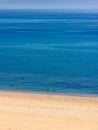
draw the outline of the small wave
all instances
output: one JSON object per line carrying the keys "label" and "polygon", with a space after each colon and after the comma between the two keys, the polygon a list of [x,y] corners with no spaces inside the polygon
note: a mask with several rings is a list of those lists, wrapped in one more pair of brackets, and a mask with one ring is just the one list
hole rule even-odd
{"label": "small wave", "polygon": [[93,94],[98,94],[98,88],[97,90],[98,84],[98,79],[96,78],[91,78],[87,77],[81,78],[75,77],[77,78],[71,77],[55,77],[42,74],[44,75],[40,75],[24,74],[7,74],[1,73],[0,76],[0,89],[3,89],[3,86],[5,86],[4,88],[6,89],[7,87],[10,91],[12,89],[20,91],[22,90],[23,91],[25,90],[30,91],[28,90],[33,91],[38,91],[42,92],[40,91],[47,92],[55,92],[62,93],[60,92],[64,93],[65,91],[65,93],[69,91],[70,93],[73,92],[81,93],[81,94],[85,92],[85,93],[90,94],[90,93]]}

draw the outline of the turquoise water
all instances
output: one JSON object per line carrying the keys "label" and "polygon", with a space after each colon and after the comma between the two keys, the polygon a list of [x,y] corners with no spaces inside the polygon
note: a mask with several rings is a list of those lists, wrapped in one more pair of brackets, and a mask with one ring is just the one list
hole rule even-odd
{"label": "turquoise water", "polygon": [[98,13],[76,12],[52,11],[6,11],[2,10],[0,13],[0,90],[13,91],[39,92],[46,93],[71,94],[83,94],[98,95]]}

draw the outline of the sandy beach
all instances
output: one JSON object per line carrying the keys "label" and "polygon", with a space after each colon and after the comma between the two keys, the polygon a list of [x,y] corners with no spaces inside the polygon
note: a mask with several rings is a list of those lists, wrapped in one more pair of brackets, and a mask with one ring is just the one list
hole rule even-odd
{"label": "sandy beach", "polygon": [[98,130],[98,97],[88,97],[70,96],[61,96],[55,95],[35,94],[17,93],[13,92],[0,92],[0,130]]}

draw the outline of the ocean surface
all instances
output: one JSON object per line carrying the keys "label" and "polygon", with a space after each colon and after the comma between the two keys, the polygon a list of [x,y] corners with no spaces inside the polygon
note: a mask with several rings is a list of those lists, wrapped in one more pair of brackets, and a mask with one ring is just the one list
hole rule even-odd
{"label": "ocean surface", "polygon": [[31,92],[46,93],[69,94],[94,95],[98,95],[98,13],[96,12],[90,13],[92,12],[82,12],[60,11],[42,11],[38,10],[34,11],[29,11],[1,10],[0,13],[0,90],[10,91]]}

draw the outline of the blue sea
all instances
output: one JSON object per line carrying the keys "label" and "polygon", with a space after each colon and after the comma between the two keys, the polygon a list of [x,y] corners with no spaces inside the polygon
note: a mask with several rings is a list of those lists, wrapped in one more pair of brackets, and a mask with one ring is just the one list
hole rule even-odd
{"label": "blue sea", "polygon": [[60,94],[89,95],[98,95],[98,13],[96,12],[58,11],[32,10],[34,11],[26,10],[28,11],[22,10],[0,10],[0,91],[12,91],[27,92],[50,93]]}

